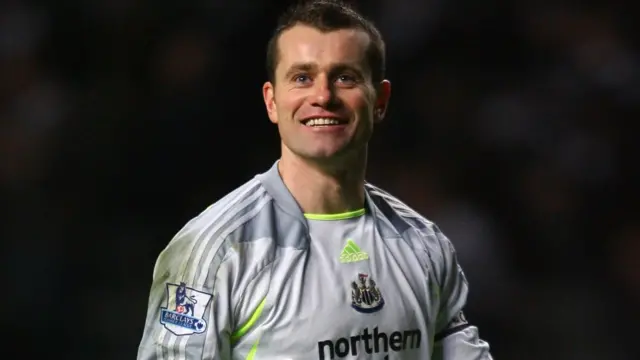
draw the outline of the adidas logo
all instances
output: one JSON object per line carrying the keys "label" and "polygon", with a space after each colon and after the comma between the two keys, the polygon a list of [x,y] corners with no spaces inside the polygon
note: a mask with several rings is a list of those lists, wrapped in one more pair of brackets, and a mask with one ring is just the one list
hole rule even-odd
{"label": "adidas logo", "polygon": [[347,242],[342,251],[339,259],[341,263],[349,263],[361,261],[369,259],[368,253],[362,251],[358,245],[351,239],[347,239]]}

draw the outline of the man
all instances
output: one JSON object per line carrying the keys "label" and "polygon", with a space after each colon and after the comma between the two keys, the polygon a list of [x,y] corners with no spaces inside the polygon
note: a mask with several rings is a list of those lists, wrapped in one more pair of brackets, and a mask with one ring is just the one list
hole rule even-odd
{"label": "man", "polygon": [[337,2],[315,1],[293,7],[284,17],[268,47],[269,80],[262,89],[269,119],[278,126],[282,145],[281,157],[268,172],[259,175],[220,200],[188,223],[160,255],[155,266],[145,330],[137,359],[429,359],[466,360],[491,359],[487,343],[479,339],[476,328],[468,324],[461,312],[467,297],[467,285],[451,244],[436,226],[387,193],[364,182],[368,142],[375,124],[383,119],[390,96],[390,83],[384,79],[384,45],[378,30],[355,11]]}

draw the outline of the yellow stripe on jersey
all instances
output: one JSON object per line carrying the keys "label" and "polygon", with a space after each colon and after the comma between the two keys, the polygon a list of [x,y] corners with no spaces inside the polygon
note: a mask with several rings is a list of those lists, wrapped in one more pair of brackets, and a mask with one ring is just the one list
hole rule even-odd
{"label": "yellow stripe on jersey", "polygon": [[246,323],[241,326],[240,329],[236,330],[231,336],[231,340],[232,344],[234,344],[251,329],[256,322],[260,316],[264,307],[266,301],[265,297],[260,303],[257,308]]}
{"label": "yellow stripe on jersey", "polygon": [[363,208],[358,210],[347,212],[340,213],[336,214],[314,214],[306,213],[304,214],[305,218],[312,220],[322,220],[326,221],[335,220],[344,220],[353,218],[361,216],[365,214],[365,209]]}

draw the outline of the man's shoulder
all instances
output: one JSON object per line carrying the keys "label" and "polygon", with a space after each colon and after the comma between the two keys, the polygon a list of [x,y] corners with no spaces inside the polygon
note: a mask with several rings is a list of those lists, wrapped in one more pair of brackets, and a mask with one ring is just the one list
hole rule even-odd
{"label": "man's shoulder", "polygon": [[194,243],[210,242],[226,236],[234,228],[239,227],[251,220],[271,199],[268,193],[257,179],[253,178],[210,205],[198,214],[190,219],[173,237],[165,249],[188,247]]}
{"label": "man's shoulder", "polygon": [[387,222],[394,228],[395,232],[399,234],[403,240],[418,252],[424,252],[430,260],[433,268],[440,268],[446,261],[452,252],[452,244],[435,223],[419,213],[401,200],[387,192],[373,185],[367,184],[367,192],[379,211]]}
{"label": "man's shoulder", "polygon": [[[238,187],[210,205],[186,223],[174,238],[186,238],[200,237],[196,234],[204,235],[204,233],[212,231],[217,228],[242,225],[251,219],[253,215],[260,211],[271,198],[258,179],[254,178],[250,180]],[[192,236],[184,236],[189,234]]]}
{"label": "man's shoulder", "polygon": [[166,269],[180,269],[184,271],[195,263],[209,264],[209,259],[220,261],[225,257],[234,239],[231,235],[248,223],[260,213],[271,200],[270,196],[258,180],[253,178],[216,201],[186,223],[173,237],[161,253],[158,258],[154,273],[162,272]]}
{"label": "man's shoulder", "polygon": [[393,229],[397,233],[414,247],[423,249],[430,253],[436,252],[440,253],[445,249],[451,246],[449,239],[443,234],[435,222],[424,216],[399,199],[388,192],[371,184],[366,185],[367,192],[380,213]]}
{"label": "man's shoulder", "polygon": [[392,222],[396,227],[400,227],[399,232],[410,228],[431,233],[437,228],[433,221],[430,220],[408,205],[395,196],[377,186],[367,183],[366,188],[367,192],[372,200],[383,216]]}

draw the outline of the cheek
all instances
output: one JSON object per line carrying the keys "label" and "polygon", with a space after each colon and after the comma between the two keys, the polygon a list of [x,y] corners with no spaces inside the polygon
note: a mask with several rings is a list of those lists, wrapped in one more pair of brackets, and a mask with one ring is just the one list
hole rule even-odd
{"label": "cheek", "polygon": [[369,99],[366,95],[360,94],[355,94],[355,95],[344,98],[344,100],[348,107],[352,109],[352,111],[357,112],[360,116],[370,114],[371,112],[372,105],[374,100]]}
{"label": "cheek", "polygon": [[359,110],[364,108],[371,107],[376,101],[375,93],[368,87],[364,85],[353,89],[350,89],[343,94],[343,101],[348,102],[351,107]]}
{"label": "cheek", "polygon": [[284,91],[275,94],[275,100],[278,108],[278,112],[280,117],[291,117],[304,102],[304,96],[294,91]]}

